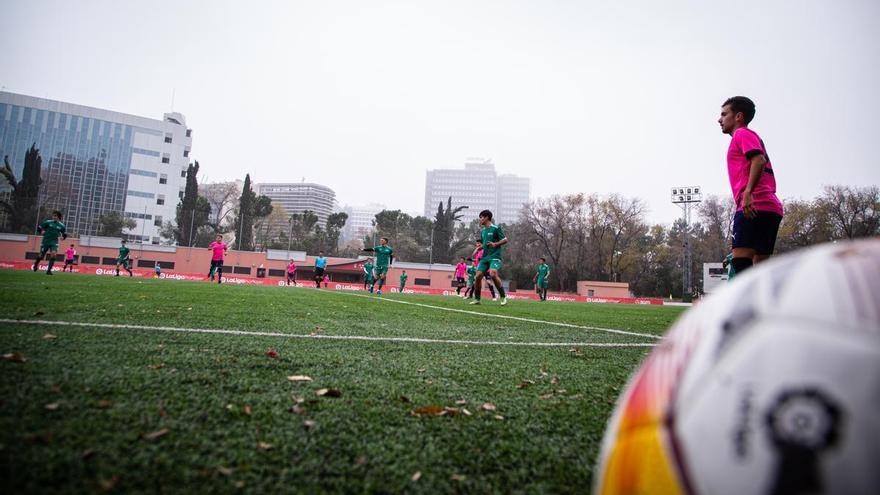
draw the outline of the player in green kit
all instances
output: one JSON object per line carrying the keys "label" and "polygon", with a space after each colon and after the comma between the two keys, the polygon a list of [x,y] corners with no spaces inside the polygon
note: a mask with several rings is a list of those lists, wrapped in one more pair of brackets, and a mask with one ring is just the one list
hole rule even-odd
{"label": "player in green kit", "polygon": [[134,275],[131,269],[131,264],[130,251],[126,244],[126,240],[122,239],[120,247],[116,265],[116,276],[118,277],[120,273],[120,265],[129,273],[130,277]]}
{"label": "player in green kit", "polygon": [[52,271],[58,248],[58,240],[59,236],[63,239],[67,239],[66,228],[62,221],[62,212],[55,210],[52,214],[52,219],[43,221],[37,228],[37,233],[43,233],[40,251],[38,256],[34,263],[33,268],[35,272],[39,269],[39,263],[48,253],[48,264],[47,275],[52,275]]}
{"label": "player in green kit", "polygon": [[[388,238],[382,237],[379,245],[371,248],[365,248],[364,251],[375,252],[375,281],[378,282],[378,289],[376,293],[382,295],[382,287],[384,286],[389,266],[393,263],[393,249],[388,244]],[[373,292],[372,286],[369,292]]]}
{"label": "player in green kit", "polygon": [[366,262],[363,266],[364,276],[364,290],[369,289],[371,293],[373,289],[373,281],[374,283],[373,274],[374,266],[372,262],[372,258],[368,258]]}
{"label": "player in green kit", "polygon": [[400,276],[400,283],[399,292],[403,294],[404,290],[408,276],[405,270],[403,270]]}
{"label": "player in green kit", "polygon": [[501,255],[503,245],[509,243],[501,227],[493,223],[493,213],[489,210],[482,210],[479,215],[480,223],[483,227],[480,234],[483,247],[483,255],[478,263],[474,284],[474,300],[469,304],[476,305],[480,304],[482,285],[483,278],[488,274],[498,291],[501,305],[506,305],[506,293],[502,285],[498,272],[502,265]]}
{"label": "player in green kit", "polygon": [[550,268],[546,262],[546,258],[542,257],[538,259],[540,262],[537,268],[537,271],[533,280],[539,296],[539,301],[546,301],[547,289],[548,289]]}
{"label": "player in green kit", "polygon": [[474,281],[477,269],[476,266],[476,261],[469,257],[467,261],[472,264],[467,268],[466,272],[468,276],[467,279],[467,288],[464,295],[464,299],[468,299],[472,297],[474,292]]}

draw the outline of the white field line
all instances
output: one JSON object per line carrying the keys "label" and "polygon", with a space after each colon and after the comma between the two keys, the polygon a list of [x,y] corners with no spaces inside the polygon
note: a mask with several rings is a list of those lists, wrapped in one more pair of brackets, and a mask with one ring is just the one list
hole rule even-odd
{"label": "white field line", "polygon": [[0,324],[42,325],[77,327],[122,329],[210,334],[291,338],[300,339],[365,341],[395,342],[404,343],[424,343],[508,346],[531,347],[560,347],[564,346],[577,347],[654,347],[653,343],[605,343],[583,342],[514,342],[492,341],[453,340],[399,337],[348,336],[338,335],[309,335],[272,332],[213,329],[185,328],[162,326],[154,326],[118,324],[41,320],[21,320],[0,318]]}
{"label": "white field line", "polygon": [[507,315],[484,313],[475,311],[431,305],[400,300],[383,298],[379,296],[369,296],[352,292],[338,291],[334,291],[335,294],[344,294],[352,296],[422,307],[485,317],[490,317],[563,327],[584,330],[598,331],[661,340],[662,336],[652,334],[606,328],[589,326],[584,326],[566,323],[541,320]]}

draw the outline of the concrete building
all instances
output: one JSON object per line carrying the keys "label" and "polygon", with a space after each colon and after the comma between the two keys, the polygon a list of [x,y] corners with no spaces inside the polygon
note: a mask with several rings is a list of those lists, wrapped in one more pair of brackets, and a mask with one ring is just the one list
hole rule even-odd
{"label": "concrete building", "polygon": [[359,240],[372,233],[373,229],[373,222],[375,219],[375,215],[385,209],[385,205],[381,204],[374,203],[364,206],[346,206],[341,210],[348,215],[345,226],[342,230],[341,241]]}
{"label": "concrete building", "polygon": [[256,189],[257,195],[264,195],[283,206],[287,215],[298,214],[308,210],[312,211],[318,216],[320,225],[325,226],[329,215],[333,213],[336,207],[335,192],[329,187],[313,183],[300,182],[302,183],[262,183],[257,185]]}
{"label": "concrete building", "polygon": [[179,113],[166,113],[162,120],[154,119],[69,103],[0,91],[0,155],[8,155],[16,177],[20,178],[24,165],[25,151],[34,143],[39,150],[42,160],[42,183],[38,200],[40,207],[62,210],[69,233],[81,235],[97,234],[99,216],[114,212],[135,220],[137,226],[124,234],[130,239],[155,244],[160,243],[159,231],[163,222],[174,219],[178,202],[182,197],[192,144],[191,129],[187,128],[184,116]]}
{"label": "concrete building", "polygon": [[429,218],[433,218],[438,210],[438,205],[442,202],[445,206],[448,198],[452,196],[452,207],[467,206],[466,218],[476,218],[479,212],[485,209],[492,210],[497,223],[511,223],[518,220],[521,206],[529,202],[530,192],[530,179],[508,174],[500,175],[496,173],[494,164],[491,160],[475,158],[467,158],[463,169],[444,169],[428,170],[426,174],[425,200],[424,215]]}

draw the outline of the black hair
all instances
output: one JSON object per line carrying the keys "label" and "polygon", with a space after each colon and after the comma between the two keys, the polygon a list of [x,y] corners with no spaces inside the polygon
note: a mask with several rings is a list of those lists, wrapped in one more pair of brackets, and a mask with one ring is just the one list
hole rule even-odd
{"label": "black hair", "polygon": [[546,258],[544,257],[540,257],[539,259],[544,262],[546,262]]}
{"label": "black hair", "polygon": [[58,210],[54,210],[52,213],[52,215],[56,215],[60,218],[58,219],[63,219],[63,215],[62,212]]}
{"label": "black hair", "polygon": [[386,237],[380,237],[380,240],[385,240],[387,242],[390,240]]}
{"label": "black hair", "polygon": [[494,218],[493,217],[493,215],[491,211],[487,209],[485,210],[484,210],[479,213],[479,217],[486,217],[490,219]]}
{"label": "black hair", "polygon": [[727,99],[721,107],[729,105],[734,115],[740,112],[744,114],[744,119],[746,124],[750,123],[754,117],[756,112],[756,108],[754,102],[746,96],[735,96]]}

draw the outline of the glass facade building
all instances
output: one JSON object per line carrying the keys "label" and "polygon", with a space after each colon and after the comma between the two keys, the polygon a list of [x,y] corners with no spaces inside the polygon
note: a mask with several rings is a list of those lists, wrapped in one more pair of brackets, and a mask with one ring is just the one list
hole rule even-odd
{"label": "glass facade building", "polygon": [[486,159],[468,158],[463,169],[443,169],[427,170],[426,177],[424,213],[427,218],[435,218],[440,202],[446,207],[448,197],[452,197],[452,207],[465,206],[469,207],[464,212],[463,220],[469,221],[478,217],[479,212],[485,209],[492,211],[495,223],[512,223],[519,219],[522,206],[530,201],[530,179],[508,174],[498,175],[492,162]]}
{"label": "glass facade building", "polygon": [[[26,151],[34,144],[40,152],[42,162],[40,191],[38,201],[40,208],[62,210],[69,233],[92,236],[97,233],[99,216],[113,212],[135,219],[139,226],[126,233],[130,239],[159,243],[157,218],[173,219],[178,198],[185,181],[180,171],[185,171],[191,146],[191,136],[180,114],[166,114],[164,120],[156,120],[67,103],[0,91],[0,155],[7,156],[17,179],[21,179]],[[159,203],[159,196],[172,200]]]}

